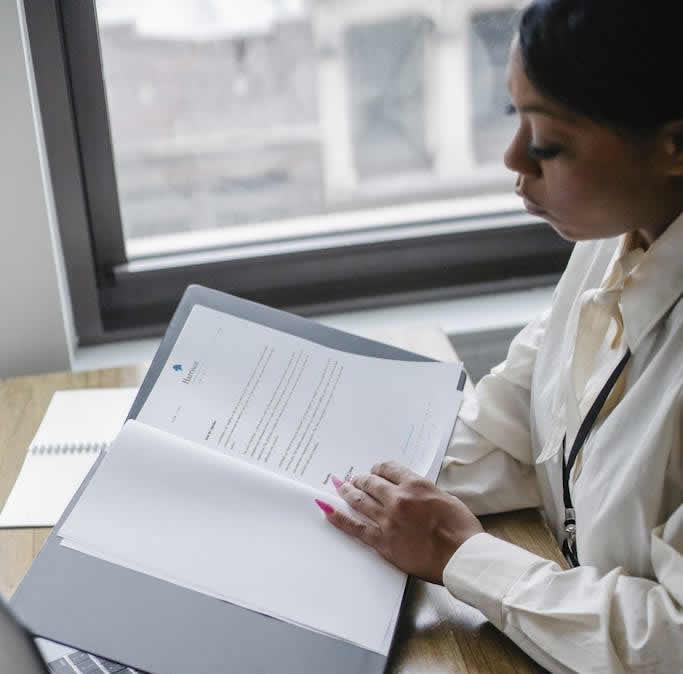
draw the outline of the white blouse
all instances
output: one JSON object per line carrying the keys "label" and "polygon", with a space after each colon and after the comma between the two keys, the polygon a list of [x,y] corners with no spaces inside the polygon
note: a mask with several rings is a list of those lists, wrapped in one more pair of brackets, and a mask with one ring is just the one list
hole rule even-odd
{"label": "white blouse", "polygon": [[542,665],[553,672],[613,672],[640,671],[670,673],[683,671],[683,301],[683,214],[644,252],[627,250],[629,237],[577,244],[547,313],[528,325],[512,342],[507,359],[479,382],[473,395],[466,396],[438,485],[461,498],[477,515],[541,505],[559,543],[563,541],[562,438],[569,449],[583,417],[628,347],[633,355],[585,443],[570,476],[570,491],[576,515],[576,544],[581,567],[569,570],[487,534],[477,534],[460,547],[445,568],[443,582],[453,595],[475,607]]}

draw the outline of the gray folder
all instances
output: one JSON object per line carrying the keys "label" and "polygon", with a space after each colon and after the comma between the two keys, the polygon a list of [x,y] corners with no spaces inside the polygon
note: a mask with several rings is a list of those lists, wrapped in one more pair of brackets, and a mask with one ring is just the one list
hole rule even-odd
{"label": "gray folder", "polygon": [[[384,671],[386,657],[359,647],[74,551],[61,545],[56,534],[101,461],[100,456],[66,510],[10,601],[15,614],[35,634],[147,672],[159,674],[276,673],[372,674]],[[128,416],[135,419],[154,385],[193,306],[198,304],[231,314],[343,351],[382,358],[427,361],[422,356],[336,330],[302,318],[199,286],[190,286],[185,292]],[[459,389],[465,385],[462,376]]]}

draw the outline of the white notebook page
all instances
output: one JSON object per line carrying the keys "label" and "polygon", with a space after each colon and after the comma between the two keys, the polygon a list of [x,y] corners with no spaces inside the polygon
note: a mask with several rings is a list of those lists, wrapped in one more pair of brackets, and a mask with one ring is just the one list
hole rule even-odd
{"label": "white notebook page", "polygon": [[0,527],[29,527],[52,526],[56,523],[94,462],[100,450],[106,447],[118,433],[137,393],[136,388],[104,389],[81,389],[56,392],[27,452],[26,458],[14,486],[0,515]]}

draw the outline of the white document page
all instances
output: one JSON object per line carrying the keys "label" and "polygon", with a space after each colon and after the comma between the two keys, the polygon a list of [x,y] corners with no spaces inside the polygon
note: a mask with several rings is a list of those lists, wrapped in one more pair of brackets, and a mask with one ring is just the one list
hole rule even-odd
{"label": "white document page", "polygon": [[327,522],[313,501],[320,495],[340,508],[346,505],[329,490],[323,492],[130,420],[110,449],[59,533],[69,547],[235,604],[320,631],[386,655],[396,621],[406,577],[369,548],[342,534]]}
{"label": "white document page", "polygon": [[0,516],[0,527],[29,527],[52,526],[56,523],[96,459],[99,452],[109,444],[120,430],[137,392],[135,388],[116,389],[81,389],[56,392],[29,448],[24,463]]}
{"label": "white document page", "polygon": [[198,305],[194,306],[153,389],[138,416],[139,421],[317,488],[328,484],[331,473],[345,479],[360,472],[369,472],[374,463],[393,458],[425,476],[437,451],[446,447],[463,394],[456,389],[463,366],[459,363],[410,362],[368,357],[343,352],[233,316]]}

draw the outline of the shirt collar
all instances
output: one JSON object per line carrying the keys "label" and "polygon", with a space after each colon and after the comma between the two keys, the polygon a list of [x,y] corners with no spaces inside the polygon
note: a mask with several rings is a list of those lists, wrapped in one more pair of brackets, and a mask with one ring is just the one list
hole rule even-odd
{"label": "shirt collar", "polygon": [[[633,251],[621,259],[630,267],[629,261],[636,263],[628,270],[619,304],[624,324],[624,336],[629,347],[633,352],[644,338],[677,301],[683,292],[683,214],[682,212],[651,245],[644,254],[634,260]],[[625,240],[622,251],[628,248]]]}

